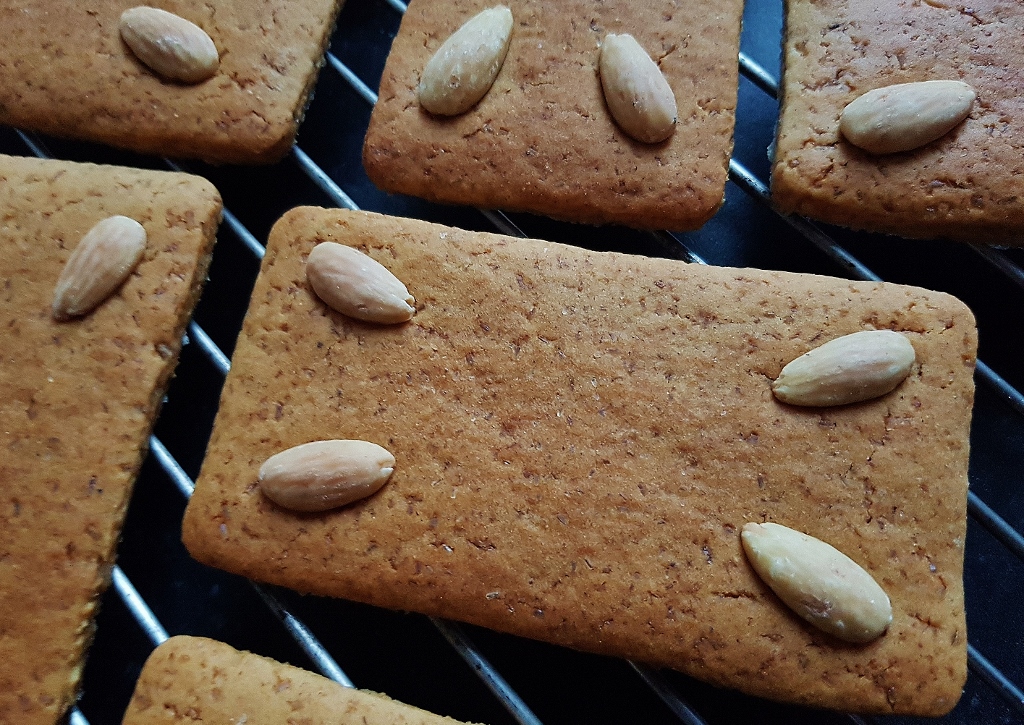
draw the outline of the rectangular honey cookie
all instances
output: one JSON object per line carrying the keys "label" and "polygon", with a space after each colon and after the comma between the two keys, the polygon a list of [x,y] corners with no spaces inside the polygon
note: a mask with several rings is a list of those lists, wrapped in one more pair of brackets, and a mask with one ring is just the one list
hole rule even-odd
{"label": "rectangular honey cookie", "polygon": [[[115,547],[132,486],[144,456],[153,423],[180,350],[182,335],[205,279],[221,208],[219,193],[205,180],[182,174],[0,156],[0,422],[0,722],[52,725],[75,700],[100,592],[108,586]],[[56,283],[71,252],[96,223],[116,214],[141,222],[148,235],[143,258],[119,290],[88,315],[57,322],[50,311]]]}
{"label": "rectangular honey cookie", "polygon": [[[304,723],[331,723],[335,725],[458,725],[456,721],[393,700],[381,694],[344,687],[319,675],[251,653],[238,651],[223,643],[199,637],[180,636],[169,639],[154,651],[144,666],[122,725],[143,725],[193,721],[199,715],[204,723],[292,723],[298,712]],[[168,713],[178,713],[169,721]]]}
{"label": "rectangular honey cookie", "polygon": [[6,34],[4,57],[0,64],[0,123],[59,136],[90,140],[145,153],[236,163],[271,163],[290,150],[316,78],[342,0],[229,0],[215,4],[166,0],[158,6],[195,24],[210,36],[221,59],[215,75],[194,85],[162,78],[140,62],[119,35],[120,14],[139,3],[122,0],[67,3],[57,8],[48,0],[0,1],[0,23]]}
{"label": "rectangular honey cookie", "polygon": [[[580,249],[356,212],[302,208],[288,213],[274,228],[225,386],[211,442],[183,526],[184,542],[198,560],[250,577],[304,591],[447,617],[580,649],[653,663],[761,696],[846,710],[938,714],[955,705],[967,672],[962,580],[968,449],[977,332],[969,309],[951,296],[911,287],[779,272],[718,268]],[[781,523],[831,543],[869,571],[891,597],[894,615],[887,634],[865,646],[846,645],[810,627],[784,608],[744,559],[739,533],[745,522]],[[770,386],[786,363],[828,339],[869,328],[900,330],[917,351],[912,373],[893,393],[858,405],[811,409],[780,404]],[[271,504],[258,487],[259,468],[268,457],[292,446],[321,439],[361,439],[385,446],[395,457],[394,473],[379,492],[350,506],[318,514],[298,514]],[[409,322],[390,326],[360,322],[327,309],[306,283],[305,258],[323,240],[363,249],[407,285],[418,310]]]}
{"label": "rectangular honey cookie", "polygon": [[[1024,103],[1018,82],[1020,59],[1024,52],[1024,6],[1014,0],[983,0],[971,3],[969,11],[954,2],[905,0],[788,0],[781,113],[772,174],[772,195],[778,209],[853,228],[880,231],[907,237],[945,237],[974,242],[1024,243],[1024,183],[1020,150],[1024,134],[1013,121],[1024,113]],[[927,80],[959,80],[971,85],[978,96],[967,119],[942,137],[915,150],[874,156],[849,143],[839,132],[839,118],[845,106],[872,89]]]}
{"label": "rectangular honey cookie", "polygon": [[[492,88],[480,102],[459,117],[434,116],[419,107],[417,89],[423,67],[446,38],[479,11],[491,6],[482,0],[447,0],[411,3],[391,48],[365,142],[363,158],[367,173],[380,188],[442,202],[534,212],[571,221],[681,230],[699,228],[722,204],[731,148],[738,79],[737,57],[743,0],[701,0],[689,3],[580,0],[569,3],[517,0],[506,3],[513,13],[513,29],[505,61]],[[647,145],[628,138],[613,122],[604,99],[598,69],[601,43],[607,34],[632,34],[659,66],[675,95],[679,117],[674,134],[665,142]]]}

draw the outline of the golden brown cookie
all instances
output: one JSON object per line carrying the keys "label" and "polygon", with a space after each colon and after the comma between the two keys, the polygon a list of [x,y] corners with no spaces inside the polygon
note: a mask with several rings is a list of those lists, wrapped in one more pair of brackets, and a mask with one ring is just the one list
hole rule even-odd
{"label": "golden brown cookie", "polygon": [[[129,495],[148,445],[148,438],[180,349],[182,335],[205,279],[221,208],[219,193],[205,180],[182,174],[0,156],[0,422],[0,665],[0,722],[55,724],[75,699],[100,593],[108,585],[116,544]],[[148,238],[142,260],[121,287],[89,315],[58,323],[50,311],[55,285],[67,259],[84,234],[99,221],[113,215],[129,216],[144,225]]]}
{"label": "golden brown cookie", "polygon": [[213,39],[221,60],[214,76],[194,85],[163,79],[139,61],[119,35],[119,18],[124,11],[141,3],[123,0],[101,0],[55,6],[47,0],[0,0],[0,21],[6,32],[4,62],[0,62],[0,123],[60,136],[86,139],[146,153],[236,163],[271,163],[289,151],[317,76],[341,0],[231,0],[214,4],[167,0],[158,6],[198,25]]}
{"label": "golden brown cookie", "polygon": [[[274,228],[225,386],[212,440],[183,524],[184,542],[198,560],[244,575],[305,591],[446,617],[586,650],[653,663],[762,696],[842,709],[936,714],[953,707],[967,672],[962,570],[976,330],[970,310],[948,295],[905,286],[756,270],[716,268],[581,249],[363,213],[305,208],[289,212]],[[745,522],[777,522],[828,542],[863,566],[889,594],[895,617],[886,635],[868,645],[850,646],[812,628],[788,610],[759,579],[743,555],[739,534]],[[880,399],[843,407],[808,409],[784,405],[772,397],[771,382],[788,361],[831,338],[868,328],[900,330],[913,344],[917,360],[907,381]],[[396,458],[394,473],[379,492],[360,502],[321,514],[296,514],[273,505],[257,488],[258,469],[269,456],[294,445],[324,438],[363,439],[386,447]],[[417,312],[407,324],[375,326],[329,311],[306,282],[304,260],[315,243],[327,240],[355,246],[389,268],[415,296]]]}
{"label": "golden brown cookie", "polygon": [[[887,232],[904,237],[945,237],[974,242],[1024,243],[1024,178],[1020,166],[1022,137],[1013,120],[1024,115],[1019,59],[1024,53],[1024,7],[1014,0],[980,0],[965,11],[962,4],[942,1],[890,0],[790,0],[787,4],[781,115],[772,174],[772,196],[779,209],[852,228]],[[970,84],[978,94],[969,117],[945,136],[912,151],[875,156],[854,146],[839,134],[839,117],[846,105],[868,91],[889,85],[928,80],[958,80]]]}
{"label": "golden brown cookie", "polygon": [[[479,0],[411,3],[388,58],[364,147],[364,167],[380,188],[443,202],[534,212],[571,221],[620,224],[644,228],[693,229],[704,223],[721,206],[731,150],[738,79],[737,59],[742,0],[701,1],[688,3],[579,0],[555,3],[532,0],[509,1],[514,23],[508,52],[493,87],[475,107],[456,117],[433,116],[419,106],[416,91],[423,68],[442,42],[474,14],[494,4]],[[674,92],[679,112],[675,132],[665,143],[647,144],[632,140],[615,125],[605,102],[598,72],[601,40],[609,33],[631,33],[658,64]]]}

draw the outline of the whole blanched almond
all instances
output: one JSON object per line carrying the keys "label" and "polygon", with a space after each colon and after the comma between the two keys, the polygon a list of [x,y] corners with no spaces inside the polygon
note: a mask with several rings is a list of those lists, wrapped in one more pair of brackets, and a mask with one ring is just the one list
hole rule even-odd
{"label": "whole blanched almond", "polygon": [[480,12],[455,31],[437,50],[424,68],[418,88],[418,98],[422,107],[432,113],[442,115],[458,115],[468,110],[484,97],[493,84],[506,56],[512,31],[513,20],[511,11],[506,6],[496,6]]}
{"label": "whole blanched almond", "polygon": [[351,247],[333,242],[323,242],[314,247],[307,260],[306,267],[307,278],[315,293],[331,308],[343,314],[365,321],[392,324],[409,320],[415,312],[414,299],[402,282],[385,267],[367,255]]}
{"label": "whole blanched almond", "polygon": [[916,359],[914,347],[904,335],[890,330],[875,330],[858,332],[834,339],[797,358],[784,367],[772,386],[775,397],[784,402],[795,405],[819,407],[842,405],[867,400],[884,395],[896,388],[909,374]]}
{"label": "whole blanched almond", "polygon": [[892,622],[892,610],[889,598],[871,575],[850,558],[827,543],[808,535],[774,523],[747,523],[741,531],[743,549],[757,574],[779,597],[783,602],[801,617],[819,629],[849,642],[866,643],[882,635]]}
{"label": "whole blanched almond", "polygon": [[371,442],[357,440],[324,440],[299,445],[271,456],[261,467],[259,473],[259,485],[264,494],[275,503],[287,509],[305,512],[318,512],[342,506],[373,494],[383,486],[394,470],[395,457],[384,448]]}
{"label": "whole blanched almond", "polygon": [[936,80],[893,85],[869,91],[846,106],[840,118],[840,131],[849,142],[874,154],[886,154],[912,150],[940,138],[961,123],[970,113],[977,94],[971,86],[960,81]]}
{"label": "whole blanched almond", "polygon": [[599,65],[600,77],[606,103],[615,121],[626,134],[639,141],[646,143],[656,143],[667,139],[674,131],[677,118],[677,104],[672,90],[660,69],[633,36],[628,34],[618,35],[610,34],[605,37],[601,49]]}
{"label": "whole blanched almond", "polygon": [[52,307],[53,318],[63,320],[87,314],[105,300],[121,285],[141,259],[146,245],[147,235],[142,225],[133,219],[123,216],[112,216],[99,222],[83,237],[70,256],[57,280]]}
{"label": "whole blanched almond", "polygon": [[197,83],[211,77],[219,67],[219,55],[216,47],[209,35],[197,25],[170,12],[147,6],[138,6],[125,11],[120,17],[120,34],[125,42],[142,63],[163,77],[188,83]]}

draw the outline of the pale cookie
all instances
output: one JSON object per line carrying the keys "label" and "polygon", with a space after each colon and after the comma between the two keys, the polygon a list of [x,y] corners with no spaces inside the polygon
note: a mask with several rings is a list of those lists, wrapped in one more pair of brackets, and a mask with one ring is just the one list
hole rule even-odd
{"label": "pale cookie", "polygon": [[319,723],[335,725],[460,725],[457,721],[404,704],[377,693],[344,687],[319,675],[251,653],[238,651],[225,644],[205,638],[178,636],[168,640],[154,651],[144,666],[122,725],[156,725],[193,724],[200,715],[203,723],[252,723]]}

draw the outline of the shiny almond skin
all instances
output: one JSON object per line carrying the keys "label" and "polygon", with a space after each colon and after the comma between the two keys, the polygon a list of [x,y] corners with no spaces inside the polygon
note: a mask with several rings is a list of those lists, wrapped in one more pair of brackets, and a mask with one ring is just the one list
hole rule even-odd
{"label": "shiny almond skin", "polygon": [[52,306],[52,314],[55,319],[64,320],[87,314],[109,297],[125,280],[141,259],[145,249],[147,238],[146,230],[136,221],[124,216],[112,216],[99,222],[85,235],[69,257],[57,281]]}
{"label": "shiny almond skin", "polygon": [[299,445],[271,456],[261,467],[259,473],[259,487],[270,500],[284,508],[304,512],[319,512],[342,506],[373,494],[383,486],[394,470],[395,458],[390,452],[376,444],[359,440],[324,440]]}
{"label": "shiny almond skin", "polygon": [[599,64],[600,76],[605,99],[612,116],[621,129],[632,138],[643,143],[658,143],[673,135],[677,119],[677,106],[673,91],[659,68],[631,34],[608,34],[602,44]]}
{"label": "shiny almond skin", "polygon": [[415,312],[414,299],[403,283],[381,264],[367,255],[351,247],[333,242],[323,242],[314,247],[307,260],[306,267],[307,278],[315,293],[332,309],[354,318],[370,322],[393,324],[409,320]]}
{"label": "shiny almond skin", "polygon": [[148,6],[138,6],[125,11],[120,17],[120,33],[122,38],[139,60],[162,77],[187,83],[197,83],[212,77],[219,67],[219,54],[213,41],[203,29],[191,22],[172,13]]}
{"label": "shiny almond skin", "polygon": [[840,131],[849,142],[873,154],[890,154],[919,148],[945,135],[968,117],[977,95],[970,85],[959,81],[935,80],[893,85],[869,91],[846,106],[840,118]]}
{"label": "shiny almond skin", "polygon": [[834,339],[797,358],[784,367],[772,386],[773,393],[780,401],[794,405],[820,407],[843,405],[868,400],[887,394],[898,386],[909,374],[916,360],[915,350],[905,335],[889,330],[872,330],[859,332]]}
{"label": "shiny almond skin", "polygon": [[742,544],[748,559],[760,578],[799,616],[817,628],[845,641],[856,643],[867,643],[881,636],[892,622],[892,610],[889,598],[871,575],[850,558],[827,543],[808,535],[774,523],[748,523],[741,529]]}
{"label": "shiny almond skin", "polygon": [[510,41],[513,23],[512,12],[506,6],[496,6],[480,12],[457,30],[439,47],[424,68],[418,88],[418,98],[422,107],[431,113],[450,116],[466,112],[484,97],[493,84],[504,62]]}

